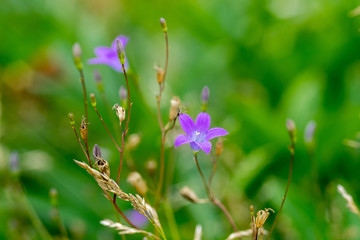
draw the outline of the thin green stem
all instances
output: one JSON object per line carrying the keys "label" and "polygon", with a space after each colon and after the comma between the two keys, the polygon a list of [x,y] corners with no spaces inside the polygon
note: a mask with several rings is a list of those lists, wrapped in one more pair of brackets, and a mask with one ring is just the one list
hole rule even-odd
{"label": "thin green stem", "polygon": [[90,167],[92,167],[92,165],[91,161],[89,157],[89,155],[87,155],[85,148],[84,148],[78,135],[74,125],[72,125],[72,127],[74,131],[77,141],[78,139],[79,145],[80,145],[82,150],[83,150],[83,152],[87,159],[89,163]]}
{"label": "thin green stem", "polygon": [[[85,117],[85,121],[87,124],[88,120],[88,105],[87,94],[86,87],[85,83],[83,69],[79,70],[80,75],[80,79],[82,87],[83,95],[84,99]],[[88,158],[90,158],[89,150],[88,145],[88,136],[85,137],[87,138],[83,140],[85,145],[87,156],[88,154]]]}
{"label": "thin green stem", "polygon": [[235,232],[239,230],[238,229],[230,214],[226,208],[214,195],[214,194],[208,184],[202,171],[198,162],[197,156],[197,152],[195,153],[194,154],[194,159],[198,170],[200,174],[204,185],[206,189],[209,200],[216,206],[220,208],[223,212],[227,218],[232,227]]}
{"label": "thin green stem", "polygon": [[292,145],[290,147],[291,156],[289,172],[288,180],[287,185],[283,198],[280,208],[277,214],[274,222],[268,235],[266,239],[267,240],[269,239],[272,233],[277,222],[279,216],[283,207],[287,194],[290,185],[292,174],[293,166],[294,152],[295,148],[295,144],[293,142]]}
{"label": "thin green stem", "polygon": [[157,115],[161,131],[161,139],[160,160],[160,171],[159,180],[156,197],[155,208],[156,208],[159,203],[161,198],[161,194],[163,186],[164,178],[165,165],[164,154],[164,147],[166,134],[164,129],[164,125],[161,116],[160,106],[162,93],[164,89],[165,85],[165,81],[168,68],[169,52],[169,48],[167,31],[164,31],[165,40],[166,44],[166,55],[165,62],[164,75],[162,81],[159,85],[159,94],[157,97]]}
{"label": "thin green stem", "polygon": [[113,142],[119,152],[121,153],[122,151],[111,134],[104,121],[97,109],[95,106],[94,109],[101,121],[106,130]]}

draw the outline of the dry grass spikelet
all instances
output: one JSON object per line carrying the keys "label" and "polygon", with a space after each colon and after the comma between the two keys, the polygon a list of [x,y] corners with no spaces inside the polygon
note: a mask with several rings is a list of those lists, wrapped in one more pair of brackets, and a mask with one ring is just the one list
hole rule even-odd
{"label": "dry grass spikelet", "polygon": [[339,184],[337,187],[338,192],[342,195],[342,197],[346,200],[348,209],[353,213],[360,216],[360,212],[357,206],[353,200],[352,196],[349,194],[347,192],[343,186]]}
{"label": "dry grass spikelet", "polygon": [[149,232],[143,230],[132,228],[122,224],[116,222],[112,222],[111,220],[106,219],[99,222],[106,227],[113,228],[119,231],[118,233],[121,235],[132,234],[140,233],[145,235],[151,238],[160,239],[160,238],[153,234]]}
{"label": "dry grass spikelet", "polygon": [[[249,230],[246,230],[235,232],[229,235],[227,239],[226,237],[226,240],[230,240],[237,239],[242,237],[251,236],[253,235],[253,230],[251,229],[247,229]],[[263,233],[264,235],[268,234],[268,232],[262,228]]]}

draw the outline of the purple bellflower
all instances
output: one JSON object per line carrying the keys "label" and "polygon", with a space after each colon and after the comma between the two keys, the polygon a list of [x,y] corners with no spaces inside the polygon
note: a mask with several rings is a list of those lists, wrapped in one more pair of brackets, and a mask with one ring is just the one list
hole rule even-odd
{"label": "purple bellflower", "polygon": [[179,119],[180,124],[186,135],[182,134],[178,136],[175,140],[175,148],[186,143],[190,143],[191,148],[196,152],[201,149],[208,155],[212,146],[209,140],[214,139],[212,138],[223,136],[229,134],[226,130],[222,128],[213,128],[209,129],[211,121],[209,114],[202,112],[197,117],[195,123],[189,115],[185,114],[180,114]]}
{"label": "purple bellflower", "polygon": [[[116,37],[111,46],[111,47],[100,46],[95,48],[94,51],[96,58],[93,58],[88,60],[88,64],[102,64],[107,65],[111,67],[116,71],[121,72],[123,72],[121,63],[120,62],[117,51],[116,44],[117,39],[119,39],[124,47],[127,43],[128,42],[128,38],[122,35]],[[125,59],[125,69],[127,69],[129,65],[126,56]]]}

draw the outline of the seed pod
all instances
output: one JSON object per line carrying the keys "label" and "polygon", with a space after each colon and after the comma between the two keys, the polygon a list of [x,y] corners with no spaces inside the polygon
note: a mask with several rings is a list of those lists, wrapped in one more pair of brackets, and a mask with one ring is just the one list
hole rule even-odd
{"label": "seed pod", "polygon": [[87,124],[85,120],[85,118],[83,115],[80,127],[80,133],[81,137],[83,140],[87,140],[88,135],[88,131]]}
{"label": "seed pod", "polygon": [[146,183],[142,177],[138,172],[131,172],[128,176],[127,180],[136,190],[140,195],[145,196],[145,195],[148,190],[147,184]]}
{"label": "seed pod", "polygon": [[163,82],[164,78],[164,74],[165,74],[164,70],[160,67],[154,66],[154,67],[156,71],[157,80],[158,84],[161,84]]}
{"label": "seed pod", "polygon": [[223,151],[223,139],[221,138],[220,137],[216,143],[215,155],[218,157],[219,156],[220,156]]}
{"label": "seed pod", "polygon": [[148,160],[145,165],[145,167],[147,171],[149,174],[149,175],[153,176],[156,172],[157,166],[157,162],[153,159],[149,160]]}
{"label": "seed pod", "polygon": [[186,186],[184,186],[184,187],[180,189],[180,193],[182,197],[183,197],[187,200],[194,203],[199,203],[200,201],[200,200],[196,194],[193,190]]}
{"label": "seed pod", "polygon": [[178,110],[181,104],[181,102],[179,98],[180,97],[174,96],[170,101],[170,107],[169,116],[169,120],[172,121],[178,116],[178,112],[179,112]]}
{"label": "seed pod", "polygon": [[118,117],[120,122],[120,126],[122,121],[123,122],[125,119],[125,109],[118,104],[115,104],[112,109],[115,109],[116,110],[116,114]]}
{"label": "seed pod", "polygon": [[263,226],[267,219],[270,213],[269,214],[269,210],[273,212],[274,213],[276,212],[273,209],[269,208],[265,208],[265,210],[261,210],[257,212],[257,215],[255,220],[255,224],[257,228],[261,228]]}
{"label": "seed pod", "polygon": [[292,142],[292,144],[296,144],[295,143],[297,139],[297,134],[295,122],[291,119],[287,119],[286,122],[286,127],[289,134],[290,138]]}

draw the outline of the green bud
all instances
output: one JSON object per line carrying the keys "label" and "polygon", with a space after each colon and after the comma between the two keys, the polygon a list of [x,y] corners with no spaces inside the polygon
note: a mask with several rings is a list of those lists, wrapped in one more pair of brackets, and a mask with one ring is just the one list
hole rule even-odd
{"label": "green bud", "polygon": [[55,188],[51,188],[49,192],[50,200],[52,206],[55,207],[58,205],[58,193],[56,189]]}
{"label": "green bud", "polygon": [[71,113],[68,113],[69,121],[70,119],[70,125],[72,126],[76,125],[75,124],[73,113],[69,112]]}
{"label": "green bud", "polygon": [[124,65],[125,63],[125,56],[124,47],[120,40],[118,38],[116,42],[116,47],[119,59],[121,64]]}
{"label": "green bud", "polygon": [[163,32],[167,32],[167,26],[166,22],[164,18],[160,18],[160,21],[161,27],[163,31]]}
{"label": "green bud", "polygon": [[91,93],[90,96],[91,105],[95,108],[96,106],[96,101],[95,94],[93,93]]}
{"label": "green bud", "polygon": [[286,122],[286,127],[290,137],[292,144],[295,145],[297,138],[297,132],[295,122],[291,119],[287,119]]}
{"label": "green bud", "polygon": [[73,46],[72,50],[74,59],[74,61],[76,68],[80,71],[82,71],[83,67],[83,65],[81,59],[81,48],[79,44],[80,43],[75,43]]}

